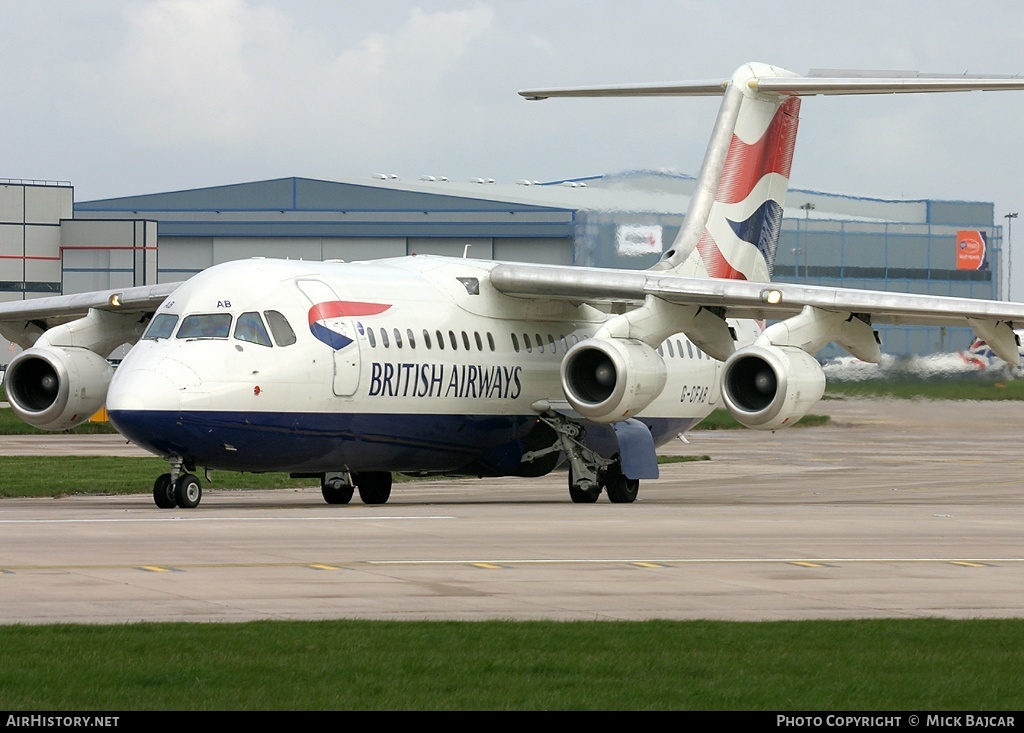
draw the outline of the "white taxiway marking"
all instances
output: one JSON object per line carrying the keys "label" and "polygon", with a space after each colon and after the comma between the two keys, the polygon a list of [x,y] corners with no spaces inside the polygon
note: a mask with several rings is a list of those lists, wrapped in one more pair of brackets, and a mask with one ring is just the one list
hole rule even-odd
{"label": "white taxiway marking", "polygon": [[374,516],[340,517],[202,517],[191,518],[187,517],[110,519],[0,519],[0,524],[80,524],[103,523],[208,522],[267,522],[340,521],[382,521],[405,520],[439,520],[456,519],[455,516],[437,515],[439,516]]}

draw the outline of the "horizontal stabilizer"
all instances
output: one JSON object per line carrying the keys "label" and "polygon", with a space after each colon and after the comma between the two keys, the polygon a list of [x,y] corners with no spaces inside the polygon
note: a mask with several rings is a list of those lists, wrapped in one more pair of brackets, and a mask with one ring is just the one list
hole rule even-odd
{"label": "horizontal stabilizer", "polygon": [[[771,69],[766,73],[760,73],[745,81],[748,88],[754,91],[790,96],[876,94],[1016,90],[1024,89],[1024,77],[1014,76],[948,75],[908,72],[845,70],[813,70],[803,77],[773,67],[758,65],[757,69]],[[518,93],[526,99],[538,100],[556,97],[627,97],[650,96],[721,96],[729,85],[728,79],[682,82],[638,83],[634,84],[548,88],[523,90]]]}

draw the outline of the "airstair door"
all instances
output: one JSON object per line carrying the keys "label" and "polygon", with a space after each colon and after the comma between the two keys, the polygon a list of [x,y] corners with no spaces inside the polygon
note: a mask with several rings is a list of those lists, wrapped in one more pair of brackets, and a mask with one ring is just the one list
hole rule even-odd
{"label": "airstair door", "polygon": [[332,288],[323,281],[314,279],[297,280],[297,286],[310,302],[311,306],[308,317],[310,329],[315,337],[333,349],[333,391],[336,396],[347,397],[354,395],[358,389],[361,375],[361,363],[359,341],[356,323],[350,318],[340,315],[344,310],[339,306],[342,302]]}

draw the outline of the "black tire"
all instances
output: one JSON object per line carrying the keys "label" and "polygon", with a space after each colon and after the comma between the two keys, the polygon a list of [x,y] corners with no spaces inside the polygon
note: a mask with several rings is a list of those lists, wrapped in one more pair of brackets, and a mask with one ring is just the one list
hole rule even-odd
{"label": "black tire", "polygon": [[165,509],[175,508],[176,502],[175,487],[168,472],[157,477],[154,483],[153,490],[153,495],[154,501],[158,508]]}
{"label": "black tire", "polygon": [[358,490],[360,498],[364,504],[373,505],[385,504],[389,499],[392,487],[392,474],[388,472],[367,472],[352,475]]}
{"label": "black tire", "polygon": [[568,482],[570,497],[573,503],[596,503],[601,493],[601,486],[587,484],[587,487],[581,487],[575,480],[570,467]]}
{"label": "black tire", "polygon": [[184,509],[189,509],[196,508],[200,503],[202,495],[202,490],[201,485],[197,477],[191,474],[186,473],[179,477],[174,486],[174,493],[177,506]]}
{"label": "black tire", "polygon": [[354,491],[354,487],[350,485],[343,485],[339,488],[333,488],[328,485],[326,481],[322,478],[321,483],[322,494],[326,503],[333,505],[344,505],[349,504],[353,496]]}
{"label": "black tire", "polygon": [[633,503],[637,498],[639,486],[639,480],[626,478],[622,473],[620,464],[617,462],[607,467],[604,478],[605,487],[610,501],[614,503]]}

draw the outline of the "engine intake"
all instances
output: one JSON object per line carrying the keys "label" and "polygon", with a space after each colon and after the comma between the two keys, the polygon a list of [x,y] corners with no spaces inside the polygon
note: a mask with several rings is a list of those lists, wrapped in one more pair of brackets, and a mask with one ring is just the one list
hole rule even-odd
{"label": "engine intake", "polygon": [[622,339],[588,339],[577,344],[570,349],[561,365],[561,378],[563,390],[571,406],[583,416],[595,422],[610,423],[628,419],[647,407],[661,392],[665,385],[667,377],[665,364],[656,351],[641,341]]}
{"label": "engine intake", "polygon": [[751,346],[736,352],[725,362],[722,379],[723,398],[727,408],[734,418],[746,427],[758,429],[773,430],[796,423],[822,397],[825,385],[824,375],[818,361],[797,347]]}
{"label": "engine intake", "polygon": [[67,429],[86,421],[103,405],[113,371],[107,360],[82,347],[49,347],[29,348],[15,356],[7,367],[4,383],[12,409],[19,418],[37,428],[56,431]]}

